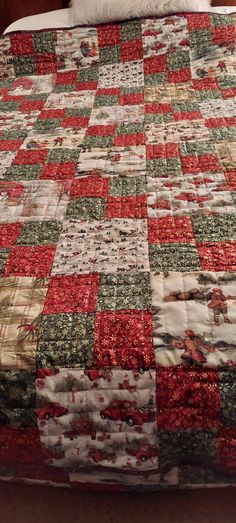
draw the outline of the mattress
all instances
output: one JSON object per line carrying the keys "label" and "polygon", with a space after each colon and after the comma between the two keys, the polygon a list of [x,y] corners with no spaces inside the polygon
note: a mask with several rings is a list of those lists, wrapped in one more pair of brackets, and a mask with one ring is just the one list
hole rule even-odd
{"label": "mattress", "polygon": [[[70,17],[70,9],[68,8],[66,9],[62,9],[49,12],[37,15],[26,17],[14,22],[6,29],[4,33],[21,30],[36,30],[48,28],[65,28],[71,26]],[[216,7],[212,8],[212,12],[223,14],[228,14],[232,13],[236,11],[236,6],[225,6],[223,7]]]}
{"label": "mattress", "polygon": [[236,485],[236,352],[235,335],[236,313],[236,102],[235,46],[236,42],[236,16],[202,13],[143,19],[99,26],[9,33],[0,42],[0,458],[0,479],[7,481],[30,481],[70,487],[118,490],[187,488]]}

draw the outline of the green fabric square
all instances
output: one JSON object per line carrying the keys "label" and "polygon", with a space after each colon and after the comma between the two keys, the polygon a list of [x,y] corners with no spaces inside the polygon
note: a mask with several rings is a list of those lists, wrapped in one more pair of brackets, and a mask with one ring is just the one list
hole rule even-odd
{"label": "green fabric square", "polygon": [[181,174],[182,172],[181,163],[179,159],[177,158],[164,159],[164,158],[159,159],[149,160],[147,162],[147,171],[148,175],[150,175],[154,177],[157,177],[170,174]]}
{"label": "green fabric square", "polygon": [[67,217],[71,219],[90,220],[102,220],[104,217],[105,208],[106,204],[106,200],[103,198],[93,198],[85,197],[83,198],[79,198],[75,200],[70,200],[67,209]]}
{"label": "green fabric square", "polygon": [[133,123],[129,124],[121,124],[121,125],[117,127],[117,135],[128,135],[132,134],[143,133],[144,131],[144,127],[142,124],[138,124]]}
{"label": "green fabric square", "polygon": [[0,112],[10,112],[17,111],[19,107],[19,102],[15,101],[0,101]]}
{"label": "green fabric square", "polygon": [[17,129],[15,130],[3,131],[3,132],[0,137],[0,141],[1,139],[3,140],[20,139],[24,139],[27,137],[28,133],[28,131],[26,130]]}
{"label": "green fabric square", "polygon": [[37,53],[43,54],[46,53],[54,53],[55,51],[55,43],[56,33],[50,32],[35,32],[33,35],[33,41],[36,54]]}
{"label": "green fabric square", "polygon": [[196,90],[195,93],[197,98],[200,102],[209,99],[222,99],[222,95],[220,90],[214,89],[210,89],[212,90]]}
{"label": "green fabric square", "polygon": [[6,261],[7,261],[8,255],[10,252],[10,250],[8,249],[0,249],[0,275],[3,272]]}
{"label": "green fabric square", "polygon": [[59,147],[50,151],[47,160],[48,163],[58,163],[77,162],[80,154],[80,149],[69,149]]}
{"label": "green fabric square", "polygon": [[227,15],[216,14],[212,14],[212,21],[214,26],[217,27],[231,26],[232,24],[232,17]]}
{"label": "green fabric square", "polygon": [[21,56],[15,57],[13,58],[13,62],[16,76],[19,76],[32,75],[36,74],[36,65],[35,60],[33,56],[27,56],[23,55],[25,56]]}
{"label": "green fabric square", "polygon": [[192,216],[192,220],[195,238],[197,242],[206,241],[214,241],[218,242],[226,240],[232,240],[236,239],[236,214],[220,214],[213,216],[197,216],[196,214]]}
{"label": "green fabric square", "polygon": [[109,194],[115,197],[130,196],[134,196],[146,194],[147,190],[146,181],[146,176],[123,177],[115,176],[110,178]]}
{"label": "green fabric square", "polygon": [[62,118],[51,118],[53,119],[48,118],[46,119],[38,119],[35,124],[34,129],[37,131],[44,133],[49,133],[47,132],[61,127]]}
{"label": "green fabric square", "polygon": [[216,431],[203,429],[189,429],[185,431],[181,430],[175,432],[162,430],[158,432],[158,438],[160,451],[159,454],[159,462],[162,467],[171,465],[171,467],[185,465],[187,464],[196,465],[215,464],[217,454],[216,447]]}
{"label": "green fabric square", "polygon": [[85,136],[84,140],[83,141],[83,147],[86,148],[108,148],[112,146],[114,142],[114,136],[106,136],[98,135],[96,136]]}
{"label": "green fabric square", "polygon": [[124,42],[131,40],[135,40],[139,38],[141,38],[141,22],[139,21],[127,21],[129,22],[124,22],[120,25],[120,29],[121,39]]}
{"label": "green fabric square", "polygon": [[220,379],[219,387],[221,403],[221,410],[220,415],[221,423],[225,426],[231,427],[235,427],[236,423],[236,373],[235,369],[228,369],[219,373]]}
{"label": "green fabric square", "polygon": [[18,236],[17,244],[22,245],[35,245],[56,244],[59,238],[61,229],[62,227],[61,223],[55,220],[40,222],[35,221],[24,223],[19,238]]}
{"label": "green fabric square", "polygon": [[231,88],[236,87],[236,76],[234,75],[229,75],[225,74],[227,75],[218,76],[218,78],[217,78],[220,89],[227,89]]}
{"label": "green fabric square", "polygon": [[94,66],[93,67],[83,68],[80,69],[78,73],[78,82],[94,82],[98,81],[99,77],[99,71],[98,67]]}
{"label": "green fabric square", "polygon": [[59,314],[57,315],[46,315],[42,316],[39,327],[37,351],[36,356],[36,367],[82,367],[92,365],[94,329],[94,315],[90,314]]}
{"label": "green fabric square", "polygon": [[117,105],[118,103],[118,96],[114,95],[100,95],[95,97],[95,101],[94,105],[95,107],[102,106],[110,106]]}
{"label": "green fabric square", "polygon": [[144,81],[145,85],[149,85],[164,84],[167,82],[167,74],[165,73],[158,73],[154,74],[144,75]]}
{"label": "green fabric square", "polygon": [[194,31],[190,31],[189,34],[190,47],[193,48],[197,47],[198,48],[206,48],[206,49],[211,46],[212,42],[212,35],[210,27],[209,29],[205,28],[207,29],[199,29]]}
{"label": "green fabric square", "polygon": [[98,311],[131,309],[140,310],[147,310],[151,308],[151,291],[150,274],[140,273],[142,274],[126,274],[122,275],[110,274],[101,274],[101,282],[98,299],[97,309]]}
{"label": "green fabric square", "polygon": [[73,92],[75,89],[75,85],[73,84],[66,84],[60,85],[62,84],[56,84],[53,89],[53,93],[62,93]]}
{"label": "green fabric square", "polygon": [[[25,371],[21,370],[13,370],[9,371],[0,371],[0,412],[3,407],[7,409],[18,409],[16,408],[26,409],[35,408],[36,403],[35,382],[36,377],[35,372],[29,370]],[[1,424],[1,413],[0,415],[0,426]]]}
{"label": "green fabric square", "polygon": [[145,124],[155,123],[158,124],[162,124],[164,120],[163,117],[163,115],[159,114],[145,114]]}
{"label": "green fabric square", "polygon": [[190,58],[189,51],[179,50],[175,51],[167,54],[167,61],[168,67],[170,71],[178,71],[186,68],[189,67],[190,63]]}
{"label": "green fabric square", "polygon": [[13,165],[8,168],[6,174],[5,179],[11,181],[16,181],[21,180],[25,181],[37,179],[39,176],[40,172],[42,168],[42,164],[31,164],[29,165],[23,164],[19,165]]}
{"label": "green fabric square", "polygon": [[188,155],[195,156],[199,156],[207,154],[216,154],[216,152],[213,144],[209,142],[205,141],[194,142],[188,141],[190,142],[182,142],[180,145],[181,155],[184,156],[190,156]]}
{"label": "green fabric square", "polygon": [[67,117],[76,116],[90,116],[91,112],[91,109],[89,108],[68,108],[66,114]]}
{"label": "green fabric square", "polygon": [[173,243],[167,244],[168,243],[159,245],[149,244],[149,254],[150,264],[151,270],[158,271],[168,272],[169,271],[184,272],[200,270],[201,269],[201,265],[198,252],[194,244],[186,243]]}
{"label": "green fabric square", "polygon": [[120,62],[120,48],[117,44],[116,46],[102,47],[100,48],[99,52],[100,60],[101,64],[105,64],[116,63]]}
{"label": "green fabric square", "polygon": [[219,128],[211,128],[209,129],[215,141],[224,141],[222,140],[236,141],[236,127],[223,127]]}

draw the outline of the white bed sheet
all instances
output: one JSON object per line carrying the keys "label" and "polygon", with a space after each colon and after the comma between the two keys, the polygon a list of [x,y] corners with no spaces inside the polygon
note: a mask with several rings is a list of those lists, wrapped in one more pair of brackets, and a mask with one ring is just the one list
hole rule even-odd
{"label": "white bed sheet", "polygon": [[[15,22],[8,26],[4,33],[5,34],[13,31],[26,30],[36,30],[50,28],[64,28],[71,27],[70,14],[70,9],[68,8],[66,9],[62,9],[23,18]],[[236,6],[222,7],[217,7],[211,8],[212,12],[224,14],[228,14],[236,11]]]}

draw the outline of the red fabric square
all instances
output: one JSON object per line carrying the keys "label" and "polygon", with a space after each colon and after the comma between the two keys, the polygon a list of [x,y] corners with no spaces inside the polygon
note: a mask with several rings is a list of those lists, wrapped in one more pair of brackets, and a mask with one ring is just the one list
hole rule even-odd
{"label": "red fabric square", "polygon": [[234,25],[230,25],[226,26],[219,26],[212,29],[212,32],[213,44],[218,44],[218,45],[230,43],[235,44],[236,36],[236,31]]}
{"label": "red fabric square", "polygon": [[219,117],[217,118],[210,118],[205,121],[206,126],[210,128],[218,128],[232,126],[236,126],[236,117]]}
{"label": "red fabric square", "polygon": [[147,217],[147,195],[141,195],[139,196],[135,196],[117,197],[109,196],[107,204],[106,213],[106,219],[119,218],[134,218],[138,219]]}
{"label": "red fabric square", "polygon": [[234,191],[236,191],[236,169],[230,169],[224,173],[227,183],[227,190]]}
{"label": "red fabric square", "polygon": [[91,117],[83,116],[66,116],[62,122],[62,127],[68,127],[76,129],[85,128],[87,128],[90,118]]}
{"label": "red fabric square", "polygon": [[83,178],[75,179],[72,183],[70,193],[71,198],[86,197],[106,197],[108,193],[109,183],[109,179],[94,175],[90,175]]}
{"label": "red fabric square", "polygon": [[236,271],[236,241],[227,241],[225,242],[201,242],[197,243],[197,247],[199,254],[203,270],[222,271]]}
{"label": "red fabric square", "polygon": [[178,71],[169,71],[168,74],[168,82],[175,83],[182,83],[186,82],[191,81],[192,76],[191,74],[191,70],[190,68],[186,68]]}
{"label": "red fabric square", "polygon": [[138,39],[126,42],[125,42],[121,44],[121,57],[122,61],[131,61],[138,60],[143,58],[143,47],[141,39]]}
{"label": "red fabric square", "polygon": [[33,38],[32,34],[24,33],[24,37],[23,39],[21,34],[14,34],[10,36],[11,46],[11,51],[13,55],[20,56],[25,55],[34,54],[34,51]]}
{"label": "red fabric square", "polygon": [[146,156],[147,160],[150,160],[158,158],[168,159],[173,158],[178,158],[179,156],[179,151],[178,144],[172,143],[166,143],[168,144],[148,145],[146,147]]}
{"label": "red fabric square", "polygon": [[37,100],[33,101],[25,100],[26,101],[22,101],[20,105],[20,111],[23,112],[29,113],[33,111],[40,111],[43,109],[45,102],[45,100]]}
{"label": "red fabric square", "polygon": [[39,118],[44,120],[45,119],[62,118],[64,118],[66,111],[66,109],[47,109],[49,110],[44,109],[41,113],[39,117]]}
{"label": "red fabric square", "polygon": [[219,424],[219,414],[221,405],[219,387],[219,376],[217,371],[213,370],[190,370],[179,366],[171,368],[159,368],[157,372],[157,425],[159,430],[169,430],[173,431],[203,428],[218,428]]}
{"label": "red fabric square", "polygon": [[43,278],[49,276],[50,274],[56,248],[55,246],[37,246],[31,247],[21,246],[17,246],[12,248],[5,266],[4,276],[30,276],[39,278]]}
{"label": "red fabric square", "polygon": [[99,82],[78,82],[75,87],[75,91],[85,91],[87,90],[92,91],[96,91],[98,83]]}
{"label": "red fabric square", "polygon": [[75,162],[64,162],[60,163],[49,163],[45,164],[41,172],[40,179],[58,180],[62,180],[73,179],[76,173],[77,169],[77,163]]}
{"label": "red fabric square", "polygon": [[153,333],[152,316],[151,312],[143,311],[126,310],[117,312],[118,311],[101,312],[96,314],[95,322],[94,363],[97,367],[112,366],[122,366],[126,368],[147,368],[154,365],[154,355],[152,337]]}
{"label": "red fabric square", "polygon": [[216,154],[205,154],[198,156],[193,156],[189,155],[181,158],[182,168],[184,173],[192,173],[213,172],[217,172],[222,170],[222,167],[218,158]]}
{"label": "red fabric square", "polygon": [[209,15],[207,14],[199,13],[201,14],[194,14],[196,15],[191,14],[187,16],[188,28],[189,31],[193,31],[203,29],[210,28],[211,26],[211,19]]}
{"label": "red fabric square", "polygon": [[78,74],[78,70],[71,70],[73,71],[58,72],[56,76],[56,85],[69,85],[75,83],[77,79]]}
{"label": "red fabric square", "polygon": [[168,56],[165,54],[154,56],[144,59],[144,71],[145,75],[153,74],[158,73],[165,72],[167,69],[167,57]]}
{"label": "red fabric square", "polygon": [[174,112],[173,114],[175,121],[188,120],[194,120],[201,119],[203,118],[201,112],[199,111],[187,111],[183,112]]}
{"label": "red fabric square", "polygon": [[236,87],[232,87],[230,88],[222,89],[221,92],[224,99],[230,98],[232,97],[236,97]]}
{"label": "red fabric square", "polygon": [[175,217],[171,216],[166,216],[159,218],[150,218],[148,221],[148,239],[149,243],[179,243],[194,242],[194,233],[192,225],[191,218],[187,216],[179,216]]}
{"label": "red fabric square", "polygon": [[119,100],[119,104],[123,106],[124,105],[139,105],[144,103],[144,94],[142,93],[129,93],[125,94],[121,94]]}
{"label": "red fabric square", "polygon": [[227,473],[236,473],[236,427],[231,427],[229,428],[223,428],[218,432],[217,439],[217,463],[219,467],[221,472],[223,471]]}
{"label": "red fabric square", "polygon": [[0,140],[0,151],[17,151],[23,142],[23,140],[19,139],[13,139],[11,140]]}
{"label": "red fabric square", "polygon": [[194,89],[199,90],[212,90],[219,89],[219,87],[216,79],[215,78],[208,77],[200,80],[197,80],[193,79],[193,85]]}
{"label": "red fabric square", "polygon": [[134,134],[126,135],[128,134],[123,135],[119,135],[115,136],[114,141],[114,145],[120,147],[136,146],[145,144],[145,137],[144,133],[136,133],[138,134]]}
{"label": "red fabric square", "polygon": [[83,313],[90,313],[96,311],[96,307],[100,278],[100,274],[88,274],[72,276],[53,276],[50,281],[44,307],[43,314],[66,313],[80,312]]}
{"label": "red fabric square", "polygon": [[163,114],[167,114],[172,112],[172,108],[171,104],[165,103],[150,103],[145,106],[145,110],[146,114],[159,114],[157,113]]}
{"label": "red fabric square", "polygon": [[110,136],[114,135],[116,129],[116,125],[96,125],[88,127],[87,132],[87,136]]}
{"label": "red fabric square", "polygon": [[108,25],[103,25],[97,28],[98,38],[98,43],[99,47],[116,45],[120,43],[120,30],[119,25],[114,24],[110,24]]}
{"label": "red fabric square", "polygon": [[52,53],[50,54],[37,54],[36,57],[36,73],[39,74],[48,74],[57,72],[58,65],[57,63],[56,56]]}
{"label": "red fabric square", "polygon": [[116,88],[101,88],[97,90],[96,95],[97,96],[102,96],[106,95],[111,96],[109,95],[119,96],[120,92],[120,89],[115,87]]}
{"label": "red fabric square", "polygon": [[0,224],[0,248],[5,248],[10,247],[15,244],[20,234],[22,226],[22,224],[18,223],[15,223],[11,224]]}
{"label": "red fabric square", "polygon": [[44,149],[30,150],[23,150],[23,149],[19,151],[18,152],[12,164],[21,165],[21,164],[30,165],[44,163],[46,159],[48,154],[48,150]]}

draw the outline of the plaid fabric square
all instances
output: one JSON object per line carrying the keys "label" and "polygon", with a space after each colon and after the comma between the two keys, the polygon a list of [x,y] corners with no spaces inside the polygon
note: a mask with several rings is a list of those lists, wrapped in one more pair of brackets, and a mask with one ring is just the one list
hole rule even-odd
{"label": "plaid fabric square", "polygon": [[1,302],[2,306],[0,334],[0,368],[12,370],[23,369],[32,369],[35,365],[35,358],[38,324],[47,290],[47,279],[38,279],[26,277],[11,277],[9,278],[4,278],[1,283]]}

